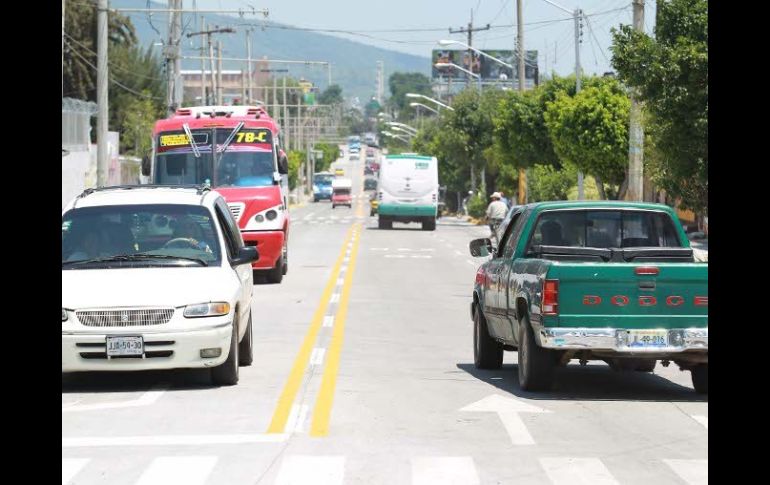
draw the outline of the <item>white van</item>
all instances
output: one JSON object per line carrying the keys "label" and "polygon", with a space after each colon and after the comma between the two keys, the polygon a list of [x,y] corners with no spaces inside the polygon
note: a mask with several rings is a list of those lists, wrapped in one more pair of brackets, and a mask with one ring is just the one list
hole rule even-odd
{"label": "white van", "polygon": [[392,222],[422,222],[422,230],[435,230],[438,204],[438,193],[439,189],[437,159],[433,157],[414,154],[385,155],[380,166],[379,183],[378,182],[379,195],[378,212],[380,229],[392,228]]}

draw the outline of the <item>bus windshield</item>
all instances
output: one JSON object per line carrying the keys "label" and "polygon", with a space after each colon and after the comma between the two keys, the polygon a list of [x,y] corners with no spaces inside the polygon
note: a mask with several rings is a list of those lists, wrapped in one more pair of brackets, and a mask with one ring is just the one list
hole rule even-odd
{"label": "bus windshield", "polygon": [[[197,184],[208,183],[214,187],[251,187],[272,185],[276,171],[274,150],[270,131],[266,129],[241,129],[234,137],[224,153],[219,151],[233,129],[221,128],[212,130],[192,130],[195,147],[193,147],[184,131],[179,131],[162,133],[157,138],[154,178],[153,182],[157,184]],[[216,151],[212,152],[211,141],[216,136]],[[195,156],[196,148],[200,156]]]}

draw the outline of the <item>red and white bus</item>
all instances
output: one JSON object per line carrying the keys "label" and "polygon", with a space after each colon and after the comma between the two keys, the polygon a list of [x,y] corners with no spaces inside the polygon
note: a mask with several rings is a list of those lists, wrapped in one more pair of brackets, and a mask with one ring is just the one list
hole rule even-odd
{"label": "red and white bus", "polygon": [[168,118],[156,122],[153,132],[153,148],[151,158],[142,164],[143,175],[150,177],[150,184],[208,184],[223,196],[237,221],[245,243],[258,248],[259,258],[253,265],[255,272],[265,272],[269,282],[280,283],[288,268],[288,239],[290,220],[288,208],[288,162],[281,145],[280,128],[261,106],[203,106],[181,108]]}

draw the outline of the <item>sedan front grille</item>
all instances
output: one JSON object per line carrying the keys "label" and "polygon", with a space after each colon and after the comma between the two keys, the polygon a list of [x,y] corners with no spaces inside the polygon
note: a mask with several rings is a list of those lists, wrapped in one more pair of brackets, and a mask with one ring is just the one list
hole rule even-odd
{"label": "sedan front grille", "polygon": [[169,322],[174,312],[174,308],[147,308],[143,309],[105,310],[94,310],[76,311],[76,315],[78,319],[84,326],[97,327],[121,327],[144,326],[161,325]]}

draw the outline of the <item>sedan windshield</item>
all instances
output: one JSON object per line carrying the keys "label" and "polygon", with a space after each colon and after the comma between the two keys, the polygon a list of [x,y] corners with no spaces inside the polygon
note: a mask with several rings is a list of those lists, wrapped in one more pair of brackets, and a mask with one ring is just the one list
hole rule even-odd
{"label": "sedan windshield", "polygon": [[220,264],[221,253],[214,221],[211,214],[206,208],[198,206],[162,204],[156,205],[101,206],[72,209],[64,214],[62,222],[62,269],[83,269],[99,267],[164,266],[206,266]]}

